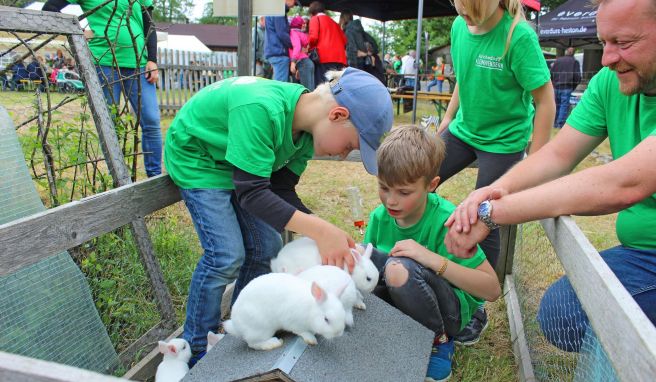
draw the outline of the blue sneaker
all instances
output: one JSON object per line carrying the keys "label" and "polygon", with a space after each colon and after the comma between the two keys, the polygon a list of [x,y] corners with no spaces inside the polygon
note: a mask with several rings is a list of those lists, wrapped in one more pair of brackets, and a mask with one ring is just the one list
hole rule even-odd
{"label": "blue sneaker", "polygon": [[451,376],[452,360],[454,353],[454,342],[452,338],[448,338],[445,333],[439,336],[436,336],[434,342],[429,361],[425,382],[440,382],[449,380]]}
{"label": "blue sneaker", "polygon": [[196,363],[206,355],[206,351],[199,351],[201,352],[196,352],[192,353],[192,356],[188,362],[188,365],[190,369],[194,367]]}

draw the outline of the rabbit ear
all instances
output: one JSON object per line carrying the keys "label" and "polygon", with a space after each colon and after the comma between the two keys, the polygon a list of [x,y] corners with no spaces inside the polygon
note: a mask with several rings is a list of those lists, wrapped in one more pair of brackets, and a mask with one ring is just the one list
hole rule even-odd
{"label": "rabbit ear", "polygon": [[368,243],[363,256],[370,259],[373,251],[373,245],[370,243]]}
{"label": "rabbit ear", "polygon": [[350,250],[351,254],[354,259],[356,264],[360,262],[362,258],[362,255],[355,249],[351,248]]}
{"label": "rabbit ear", "polygon": [[167,343],[162,341],[158,341],[158,348],[159,352],[163,354],[167,354],[168,352]]}
{"label": "rabbit ear", "polygon": [[312,282],[311,291],[313,296],[318,303],[323,303],[326,299],[326,293],[316,282]]}
{"label": "rabbit ear", "polygon": [[208,343],[212,346],[216,345],[223,337],[223,335],[221,334],[217,334],[210,331],[209,331],[207,335],[207,339]]}
{"label": "rabbit ear", "polygon": [[168,349],[168,352],[173,355],[177,355],[178,353],[178,351],[174,344],[169,344],[167,345]]}

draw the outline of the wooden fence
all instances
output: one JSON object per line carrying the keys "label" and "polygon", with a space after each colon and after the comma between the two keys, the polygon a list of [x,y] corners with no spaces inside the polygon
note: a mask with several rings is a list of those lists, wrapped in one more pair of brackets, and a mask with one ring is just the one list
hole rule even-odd
{"label": "wooden fence", "polygon": [[202,53],[159,48],[158,53],[158,66],[160,73],[158,87],[158,99],[161,113],[173,114],[182,107],[191,96],[204,87],[219,80],[235,76],[237,72],[237,52],[222,52]]}

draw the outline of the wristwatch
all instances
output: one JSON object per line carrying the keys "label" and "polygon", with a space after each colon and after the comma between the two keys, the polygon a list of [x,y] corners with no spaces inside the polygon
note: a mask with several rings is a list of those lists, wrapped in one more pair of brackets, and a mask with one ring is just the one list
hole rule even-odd
{"label": "wristwatch", "polygon": [[485,223],[485,224],[491,231],[500,227],[501,226],[497,224],[491,219],[492,209],[492,205],[490,200],[486,200],[481,203],[478,208],[478,215],[479,219]]}

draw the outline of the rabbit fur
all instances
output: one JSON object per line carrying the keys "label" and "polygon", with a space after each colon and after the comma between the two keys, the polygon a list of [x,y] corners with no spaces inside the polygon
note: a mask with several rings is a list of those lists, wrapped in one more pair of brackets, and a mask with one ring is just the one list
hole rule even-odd
{"label": "rabbit fur", "polygon": [[186,340],[178,338],[174,338],[167,342],[161,341],[158,342],[158,349],[163,355],[163,360],[158,366],[156,373],[155,380],[157,382],[179,382],[187,373],[189,371],[188,362],[192,355],[190,346]]}
{"label": "rabbit fur", "polygon": [[226,334],[218,333],[214,333],[210,331],[208,331],[207,338],[207,343],[206,352],[209,352],[225,335]]}
{"label": "rabbit fur", "polygon": [[339,267],[328,265],[319,265],[308,268],[297,275],[299,277],[306,280],[315,282],[327,292],[335,294],[342,303],[345,310],[346,315],[345,324],[350,327],[354,326],[354,321],[352,312],[353,308],[359,301],[358,292],[352,279],[349,274]]}
{"label": "rabbit fur", "polygon": [[343,335],[345,325],[345,311],[337,296],[324,290],[316,283],[307,281],[293,275],[281,273],[270,273],[255,278],[242,290],[232,308],[231,319],[224,322],[224,328],[227,333],[244,339],[251,348],[258,350],[270,350],[281,346],[283,341],[274,334],[279,330],[284,330],[302,337],[305,342],[312,345],[317,344],[316,333],[328,339]]}
{"label": "rabbit fur", "polygon": [[[294,274],[298,274],[304,270],[316,265],[321,265],[321,259],[316,241],[308,237],[302,237],[288,243],[281,249],[276,258],[272,259],[271,264],[271,268],[273,272]],[[364,248],[358,244],[351,252],[355,260],[355,265],[351,276],[359,292],[366,293],[370,293],[374,289],[378,282],[379,276],[379,271],[371,259],[371,255],[373,250],[373,245],[369,244]],[[356,307],[360,309],[365,309],[365,305],[362,299],[362,295],[358,292],[359,300]],[[344,271],[348,269],[345,264]]]}

